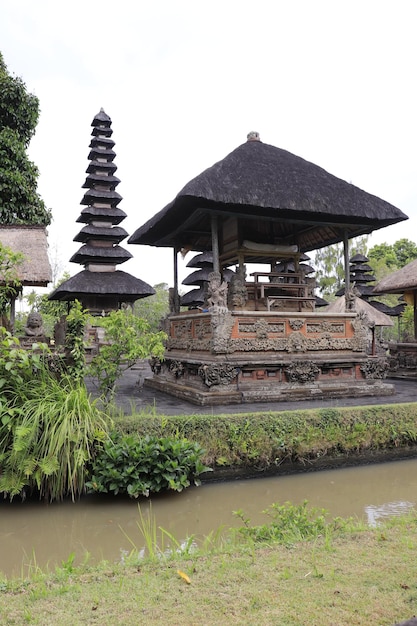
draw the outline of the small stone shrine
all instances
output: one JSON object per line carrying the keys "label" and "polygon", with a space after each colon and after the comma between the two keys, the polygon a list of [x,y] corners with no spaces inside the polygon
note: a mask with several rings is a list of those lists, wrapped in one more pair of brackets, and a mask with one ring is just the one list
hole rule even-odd
{"label": "small stone shrine", "polygon": [[[153,376],[144,381],[149,386],[200,405],[392,394],[395,387],[386,383],[387,363],[384,358],[367,353],[369,321],[355,310],[349,282],[349,240],[408,218],[396,207],[333,176],[321,168],[286,151],[261,142],[258,133],[249,133],[247,142],[189,182],[169,204],[130,236],[129,243],[174,248],[173,309],[168,319],[168,338],[165,361],[152,363]],[[315,282],[309,267],[301,264],[307,252],[339,242],[344,242],[346,305],[343,313],[329,313],[316,309]],[[178,253],[187,251],[212,252],[213,266],[209,274],[202,307],[181,312],[178,294]],[[226,276],[231,269],[232,273],[229,283]]]}

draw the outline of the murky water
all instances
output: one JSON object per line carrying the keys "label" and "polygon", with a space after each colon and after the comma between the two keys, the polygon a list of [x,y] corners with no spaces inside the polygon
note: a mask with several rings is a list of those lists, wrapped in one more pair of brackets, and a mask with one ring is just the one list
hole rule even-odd
{"label": "murky water", "polygon": [[[192,534],[203,537],[223,526],[228,527],[241,524],[233,515],[233,510],[242,509],[254,523],[262,523],[266,518],[261,512],[274,502],[282,503],[289,501],[298,504],[307,499],[310,505],[327,509],[331,516],[357,516],[374,525],[381,518],[400,514],[417,506],[417,459],[396,462],[294,475],[208,484],[187,490],[180,494],[165,494],[152,498],[152,511],[158,525],[170,532],[176,539],[181,540]],[[76,556],[75,563],[80,563],[88,551],[92,563],[102,559],[117,561],[135,545],[140,550],[144,542],[138,527],[139,515],[137,501],[88,497],[75,504],[68,502],[49,505],[35,502],[15,502],[1,501],[0,506],[0,570],[7,575],[18,575],[37,565],[51,568],[65,560],[74,552]],[[144,499],[139,503],[146,518],[150,500]]]}

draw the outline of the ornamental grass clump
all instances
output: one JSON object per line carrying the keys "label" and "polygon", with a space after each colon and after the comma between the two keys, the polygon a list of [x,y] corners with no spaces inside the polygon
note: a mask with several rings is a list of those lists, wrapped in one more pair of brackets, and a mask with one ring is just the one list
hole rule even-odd
{"label": "ornamental grass clump", "polygon": [[204,472],[212,470],[201,462],[203,451],[199,445],[188,440],[171,437],[164,437],[125,435],[115,432],[110,437],[103,441],[92,466],[92,475],[87,485],[91,492],[121,494],[136,498],[141,495],[145,496],[164,490],[173,490],[179,492],[190,485],[192,480],[197,487],[200,483],[198,476]]}
{"label": "ornamental grass clump", "polygon": [[0,491],[10,498],[35,494],[50,501],[59,500],[69,496],[74,500],[84,493],[88,465],[92,462],[98,442],[105,438],[109,428],[109,421],[99,410],[95,401],[91,399],[84,385],[67,377],[57,380],[50,375],[41,380],[33,380],[27,383],[22,391],[24,397],[16,391],[14,403],[12,397],[10,405],[15,407],[14,411],[3,414],[3,418],[0,424]]}

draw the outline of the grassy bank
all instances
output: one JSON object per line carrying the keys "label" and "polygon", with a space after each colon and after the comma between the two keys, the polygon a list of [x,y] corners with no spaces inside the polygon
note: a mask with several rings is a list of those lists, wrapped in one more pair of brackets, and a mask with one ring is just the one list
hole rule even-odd
{"label": "grassy bank", "polygon": [[392,405],[331,408],[294,411],[248,413],[242,414],[212,415],[162,416],[152,414],[121,416],[115,420],[117,428],[126,433],[133,433],[185,437],[200,444],[205,451],[204,462],[215,470],[231,468],[266,470],[282,467],[286,463],[298,463],[312,468],[323,465],[323,460],[347,459],[362,454],[371,456],[382,451],[387,452],[414,448],[417,444],[417,403]]}
{"label": "grassy bank", "polygon": [[30,580],[0,582],[0,612],[2,624],[38,624],[44,626],[110,625],[155,624],[217,626],[221,624],[276,626],[388,626],[417,614],[417,564],[414,556],[417,545],[417,514],[395,519],[377,528],[365,528],[348,521],[333,520],[324,526],[313,526],[306,539],[300,539],[296,532],[277,541],[272,539],[260,541],[250,534],[235,536],[221,546],[209,542],[199,553],[185,550],[185,554],[155,555],[147,560],[132,558],[123,564],[104,563],[97,567],[74,567],[70,559],[50,573],[35,572]]}

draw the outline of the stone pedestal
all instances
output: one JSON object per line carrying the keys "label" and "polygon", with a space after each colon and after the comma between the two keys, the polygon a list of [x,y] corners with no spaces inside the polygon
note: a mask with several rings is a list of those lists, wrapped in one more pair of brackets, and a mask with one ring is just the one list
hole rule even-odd
{"label": "stone pedestal", "polygon": [[353,313],[338,314],[300,313],[213,310],[209,313],[190,313],[171,316],[168,321],[169,336],[165,361],[152,363],[153,376],[145,380],[146,385],[200,405],[209,405],[314,399],[322,397],[377,396],[395,394],[394,386],[383,382],[389,369],[386,358],[367,355],[368,328],[365,320]]}

